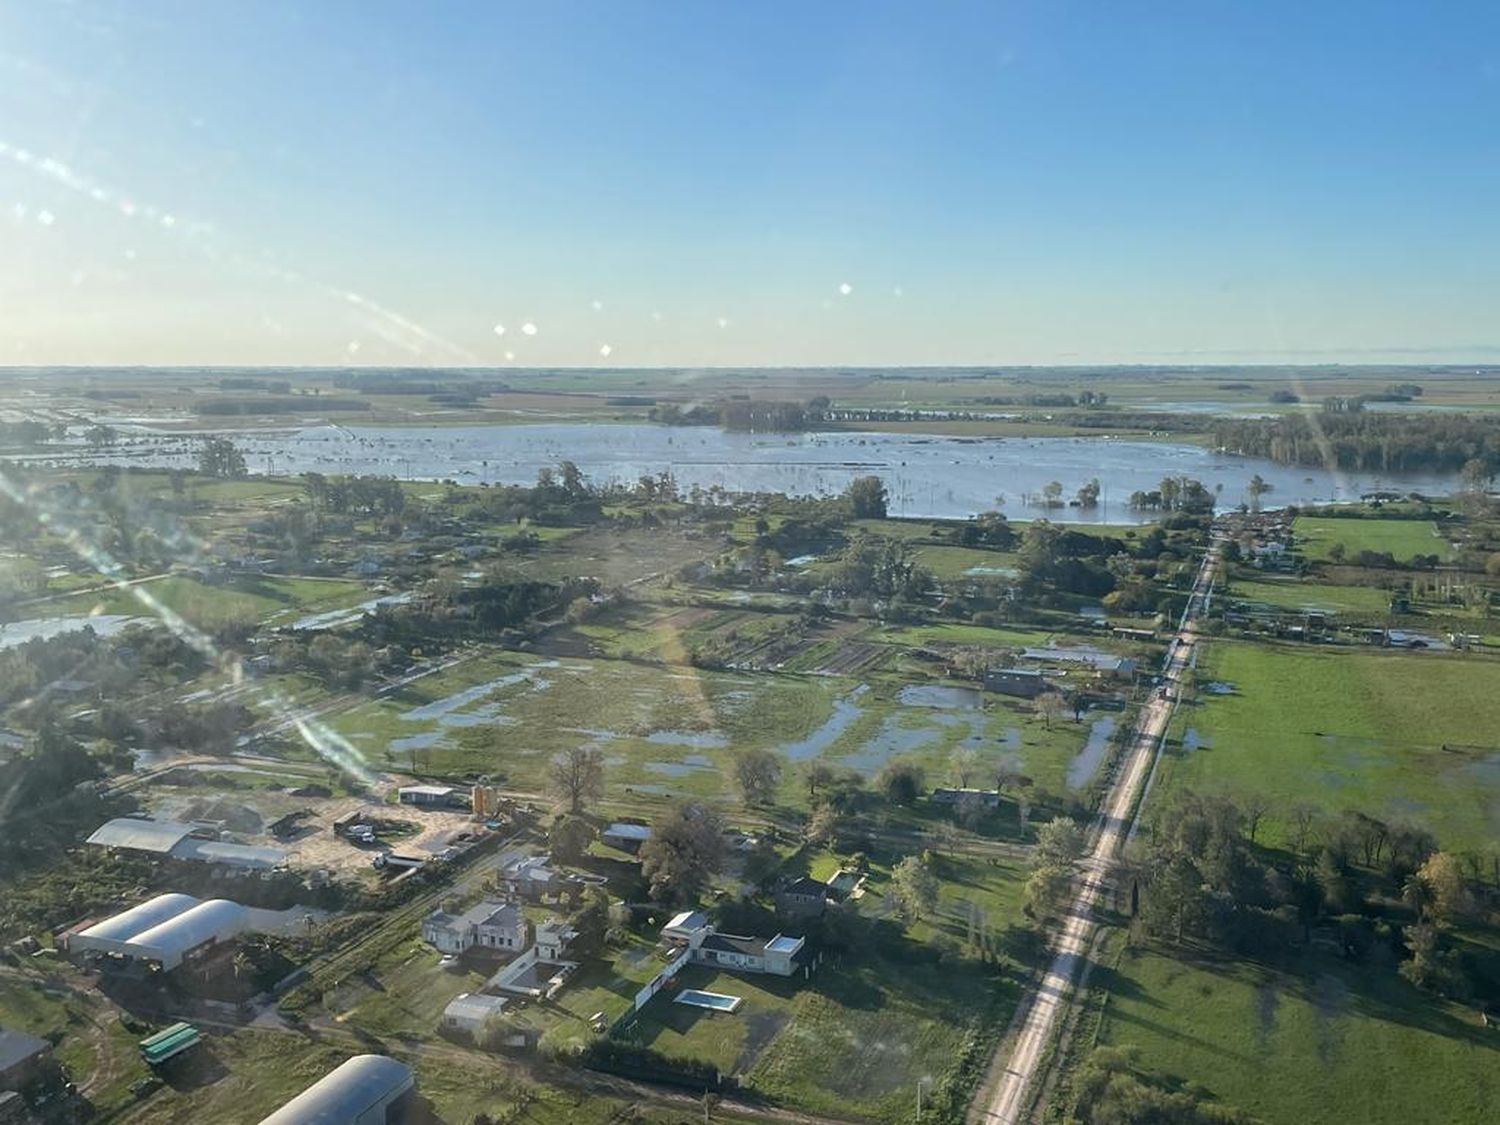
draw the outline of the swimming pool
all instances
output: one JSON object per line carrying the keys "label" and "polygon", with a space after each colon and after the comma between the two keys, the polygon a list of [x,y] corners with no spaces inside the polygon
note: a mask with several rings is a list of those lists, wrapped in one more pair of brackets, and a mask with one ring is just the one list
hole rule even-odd
{"label": "swimming pool", "polygon": [[742,997],[690,989],[685,989],[674,997],[674,1002],[707,1009],[732,1013],[744,1002]]}

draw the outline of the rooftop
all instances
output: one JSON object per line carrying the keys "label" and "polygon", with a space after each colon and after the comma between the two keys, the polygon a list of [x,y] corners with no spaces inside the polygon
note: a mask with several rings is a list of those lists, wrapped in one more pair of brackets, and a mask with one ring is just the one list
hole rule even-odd
{"label": "rooftop", "polygon": [[50,1045],[47,1041],[18,1030],[0,1029],[0,1074],[50,1049]]}
{"label": "rooftop", "polygon": [[167,854],[178,844],[189,836],[192,830],[190,826],[182,823],[129,817],[110,819],[87,838],[88,843],[101,846]]}
{"label": "rooftop", "polygon": [[463,993],[451,1000],[444,1010],[445,1017],[464,1019],[483,1020],[503,1009],[508,1002],[508,998],[481,993]]}
{"label": "rooftop", "polygon": [[262,1121],[259,1125],[309,1125],[358,1121],[370,1108],[414,1085],[412,1071],[407,1065],[386,1056],[365,1054],[350,1058]]}
{"label": "rooftop", "polygon": [[601,835],[610,836],[622,839],[647,840],[651,837],[651,830],[649,826],[630,823],[611,823]]}

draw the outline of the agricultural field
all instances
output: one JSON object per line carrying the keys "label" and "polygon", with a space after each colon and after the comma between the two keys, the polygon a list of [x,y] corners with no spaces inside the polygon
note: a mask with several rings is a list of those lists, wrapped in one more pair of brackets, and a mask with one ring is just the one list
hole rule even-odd
{"label": "agricultural field", "polygon": [[1433,999],[1387,969],[1358,968],[1334,956],[1308,953],[1289,971],[1243,963],[1182,960],[1149,949],[1129,948],[1111,969],[1096,969],[1095,981],[1109,991],[1097,1043],[1137,1049],[1144,1067],[1205,1088],[1218,1100],[1240,1108],[1267,1125],[1298,1125],[1313,1121],[1357,1121],[1374,1125],[1400,1125],[1416,1121],[1471,1122],[1494,1120],[1500,1112],[1500,1037],[1483,1026],[1474,1009]]}
{"label": "agricultural field", "polygon": [[1299,546],[1310,559],[1327,561],[1330,547],[1341,542],[1349,558],[1364,550],[1390,554],[1400,563],[1418,555],[1435,555],[1444,560],[1451,559],[1455,553],[1451,542],[1439,532],[1437,525],[1429,520],[1361,518],[1337,518],[1298,516],[1293,525]]}
{"label": "agricultural field", "polygon": [[1215,640],[1205,651],[1197,672],[1202,687],[1194,705],[1180,710],[1173,728],[1178,745],[1166,762],[1165,784],[1270,799],[1264,838],[1273,842],[1285,834],[1289,810],[1301,802],[1332,813],[1351,808],[1390,820],[1414,822],[1431,830],[1445,849],[1482,851],[1500,837],[1500,750],[1496,750],[1495,731],[1500,728],[1500,662],[1462,654],[1322,649]]}

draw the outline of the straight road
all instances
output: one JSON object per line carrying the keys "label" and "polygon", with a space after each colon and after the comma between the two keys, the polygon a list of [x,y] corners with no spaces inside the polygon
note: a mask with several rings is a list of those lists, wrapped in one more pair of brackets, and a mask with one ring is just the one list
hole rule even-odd
{"label": "straight road", "polygon": [[1081,881],[1062,928],[1053,941],[1054,959],[1025,1012],[1004,1069],[987,1105],[972,1117],[986,1125],[1019,1125],[1023,1120],[1040,1065],[1055,1034],[1080,965],[1093,938],[1095,927],[1093,911],[1131,826],[1131,814],[1147,780],[1174,709],[1182,677],[1191,664],[1196,641],[1195,622],[1208,596],[1222,541],[1215,537],[1202,563],[1177,633],[1168,648],[1161,687],[1142,708],[1132,745],[1103,804],[1093,848],[1083,862]]}

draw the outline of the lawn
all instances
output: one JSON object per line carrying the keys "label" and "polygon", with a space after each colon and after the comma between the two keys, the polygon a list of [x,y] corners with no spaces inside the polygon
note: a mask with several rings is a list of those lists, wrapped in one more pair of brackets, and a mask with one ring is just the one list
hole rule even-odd
{"label": "lawn", "polygon": [[1229,601],[1263,602],[1275,606],[1296,610],[1309,610],[1347,614],[1367,618],[1382,619],[1389,616],[1390,594],[1388,590],[1366,586],[1350,586],[1297,580],[1293,578],[1246,580],[1237,578],[1231,581],[1226,595]]}
{"label": "lawn", "polygon": [[1198,672],[1200,681],[1230,684],[1232,695],[1201,691],[1196,705],[1180,710],[1173,732],[1187,740],[1167,760],[1165,784],[1269,797],[1270,811],[1262,839],[1280,837],[1289,807],[1304,801],[1331,813],[1354,808],[1385,819],[1417,822],[1435,833],[1443,847],[1484,850],[1500,833],[1500,756],[1494,734],[1500,727],[1500,662],[1454,654],[1318,649],[1215,640],[1205,651]]}
{"label": "lawn", "polygon": [[1408,1122],[1479,1122],[1500,1116],[1500,1036],[1480,1026],[1476,1013],[1417,992],[1390,969],[1355,968],[1336,958],[1309,954],[1296,974],[1241,964],[1191,964],[1151,950],[1127,949],[1114,973],[1096,970],[1095,982],[1111,987],[1098,1042],[1115,1046],[1134,1045],[1145,1068],[1198,1084],[1269,1125],[1296,1125],[1316,1121],[1356,1121],[1372,1125],[1403,1125]]}
{"label": "lawn", "polygon": [[917,562],[931,571],[941,583],[970,579],[1011,577],[1017,573],[1018,556],[1012,553],[957,546],[923,545],[916,550]]}
{"label": "lawn", "polygon": [[1451,543],[1439,533],[1436,524],[1429,520],[1399,519],[1361,519],[1300,516],[1294,522],[1294,532],[1305,554],[1312,559],[1327,560],[1329,548],[1341,542],[1350,558],[1360,551],[1387,552],[1402,563],[1416,555],[1436,555],[1445,560],[1452,558],[1454,553]]}

